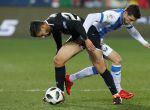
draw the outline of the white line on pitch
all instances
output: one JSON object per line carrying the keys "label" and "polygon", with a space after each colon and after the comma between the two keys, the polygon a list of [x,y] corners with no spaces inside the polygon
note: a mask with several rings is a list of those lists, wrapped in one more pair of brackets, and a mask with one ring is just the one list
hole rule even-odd
{"label": "white line on pitch", "polygon": [[[42,89],[44,90],[40,89],[34,89],[20,90],[10,90],[0,89],[0,92],[43,92],[47,90]],[[74,89],[71,91],[82,92],[93,92],[104,91],[108,91],[108,89],[84,89],[78,90],[80,89],[76,90],[78,89]],[[132,89],[134,90],[129,89],[132,91],[150,91],[150,89],[148,88],[146,89]]]}

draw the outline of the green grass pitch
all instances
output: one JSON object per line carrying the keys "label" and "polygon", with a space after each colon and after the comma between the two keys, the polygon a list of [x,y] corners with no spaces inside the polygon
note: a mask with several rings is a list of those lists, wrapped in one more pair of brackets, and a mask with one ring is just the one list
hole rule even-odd
{"label": "green grass pitch", "polygon": [[[127,90],[135,93],[135,97],[130,100],[123,100],[123,104],[118,106],[112,104],[112,97],[110,93],[104,83],[102,79],[99,75],[79,80],[76,81],[72,89],[72,94],[69,96],[66,95],[66,99],[65,103],[55,106],[50,105],[42,102],[42,98],[45,92],[48,87],[55,86],[53,61],[53,57],[55,54],[55,42],[51,39],[22,39],[12,38],[10,39],[0,39],[0,110],[150,110],[150,50],[145,48],[136,41],[131,38],[129,39],[107,39],[106,42],[119,53],[121,54],[123,60],[122,63],[123,67],[122,74],[122,84],[123,88]],[[90,66],[91,64],[86,53],[87,52],[83,52],[71,59],[67,64],[67,70],[70,74],[78,71],[87,66]]]}

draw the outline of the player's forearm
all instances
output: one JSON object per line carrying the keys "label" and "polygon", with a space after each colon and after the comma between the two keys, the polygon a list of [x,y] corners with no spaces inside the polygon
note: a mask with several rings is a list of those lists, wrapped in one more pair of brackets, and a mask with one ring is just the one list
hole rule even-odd
{"label": "player's forearm", "polygon": [[129,33],[132,37],[138,41],[143,45],[146,45],[148,43],[141,35],[133,26],[131,29],[127,29]]}
{"label": "player's forearm", "polygon": [[137,40],[143,45],[145,46],[145,45],[149,43],[145,40],[144,39],[142,36],[139,36]]}

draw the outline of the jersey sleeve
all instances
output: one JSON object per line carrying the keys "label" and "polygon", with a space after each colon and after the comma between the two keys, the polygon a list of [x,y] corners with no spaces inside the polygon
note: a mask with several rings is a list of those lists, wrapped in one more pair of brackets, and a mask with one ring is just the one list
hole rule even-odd
{"label": "jersey sleeve", "polygon": [[102,21],[103,17],[102,15],[101,17],[101,13],[91,13],[93,14],[88,14],[83,24],[83,26],[85,29],[86,33],[87,33],[90,27],[90,25],[91,27],[94,22],[98,22]]}
{"label": "jersey sleeve", "polygon": [[146,45],[148,42],[145,40],[144,39],[136,28],[132,25],[126,25],[126,28],[128,32],[132,37],[138,41],[143,45]]}
{"label": "jersey sleeve", "polygon": [[96,24],[99,23],[103,25],[104,23],[104,25],[107,24],[113,24],[117,19],[118,15],[115,14],[117,13],[112,13],[112,11],[108,11],[110,10],[100,13],[92,13],[87,15],[89,16],[87,16],[83,25],[85,29],[86,33],[87,33],[90,27],[91,26],[95,24],[96,22]]}
{"label": "jersey sleeve", "polygon": [[81,34],[81,36],[83,39],[84,40],[88,39],[87,38],[87,36],[84,28],[81,22],[76,20],[68,20],[67,23],[67,28],[71,31],[76,31],[80,36]]}

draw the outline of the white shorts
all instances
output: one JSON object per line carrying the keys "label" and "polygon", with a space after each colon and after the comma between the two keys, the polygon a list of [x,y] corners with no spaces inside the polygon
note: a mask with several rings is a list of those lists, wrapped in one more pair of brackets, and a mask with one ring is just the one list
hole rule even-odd
{"label": "white shorts", "polygon": [[110,54],[113,50],[113,49],[106,44],[102,44],[102,51],[104,56],[109,56]]}

